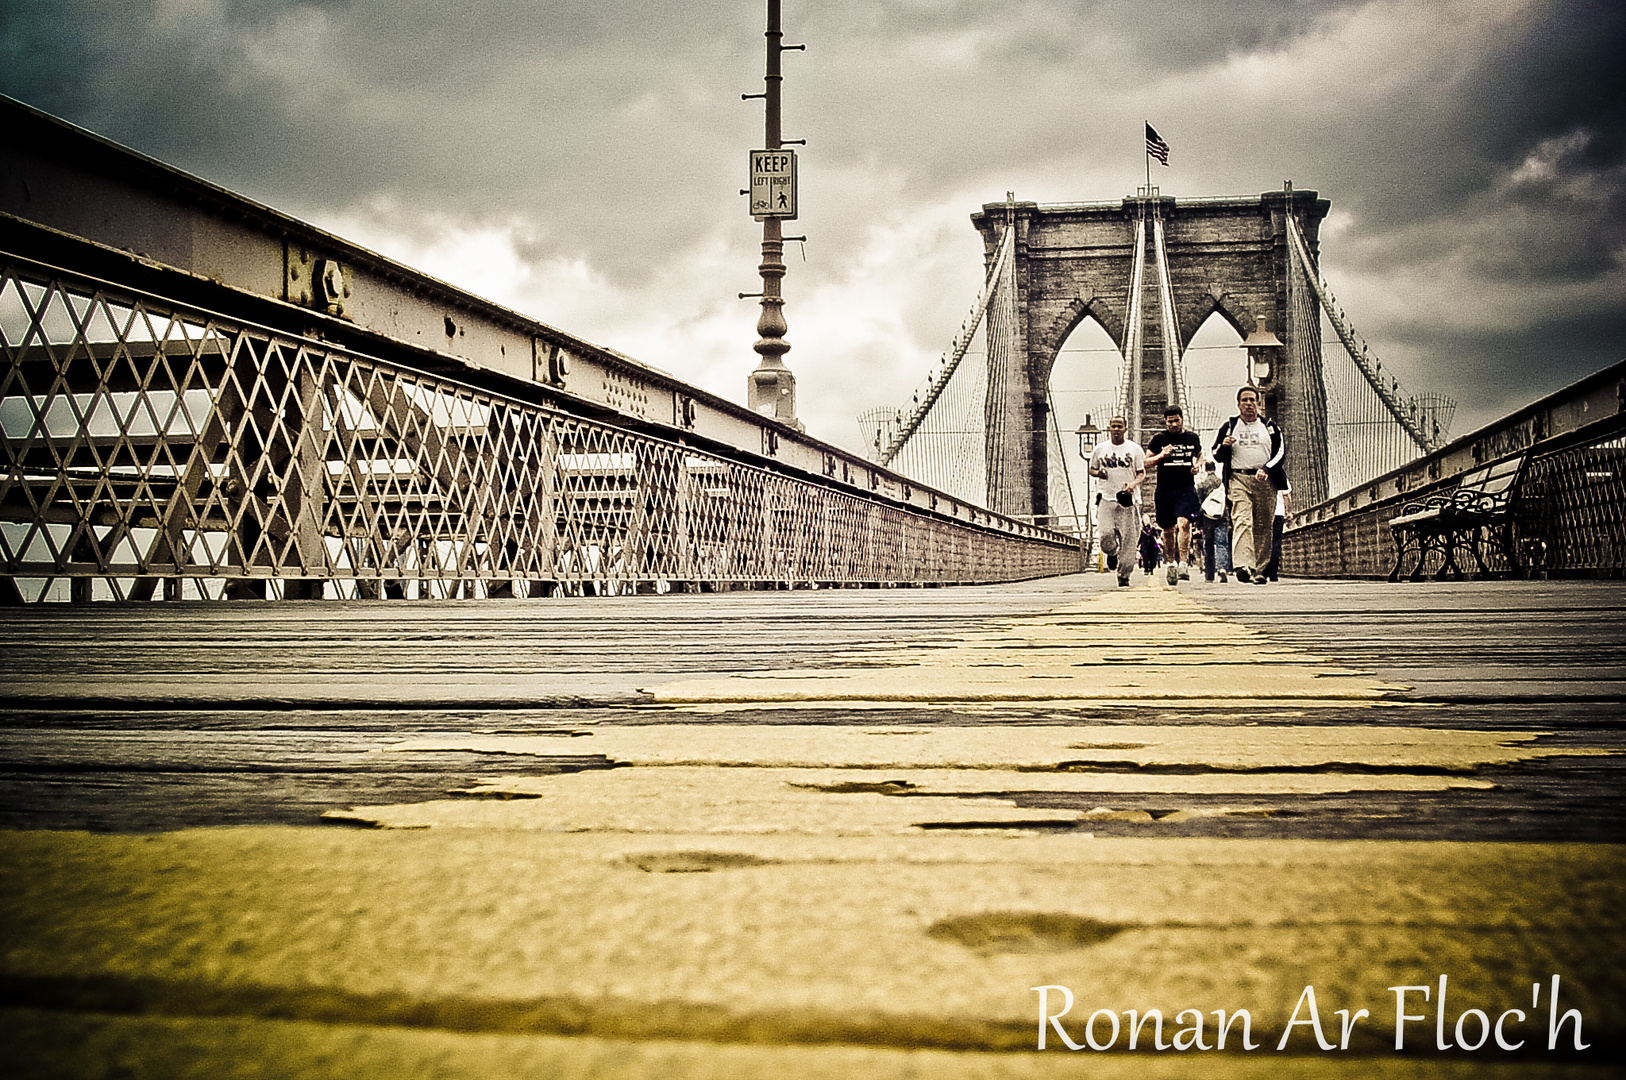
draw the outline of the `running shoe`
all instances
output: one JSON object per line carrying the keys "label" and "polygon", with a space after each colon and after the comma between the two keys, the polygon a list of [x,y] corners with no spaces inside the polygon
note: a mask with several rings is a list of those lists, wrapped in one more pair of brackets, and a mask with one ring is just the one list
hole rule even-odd
{"label": "running shoe", "polygon": [[1246,583],[1250,582],[1250,570],[1246,567],[1237,567],[1234,572],[1236,577],[1239,582]]}
{"label": "running shoe", "polygon": [[1181,577],[1180,569],[1176,563],[1170,562],[1167,567],[1166,578],[1168,584],[1175,585]]}

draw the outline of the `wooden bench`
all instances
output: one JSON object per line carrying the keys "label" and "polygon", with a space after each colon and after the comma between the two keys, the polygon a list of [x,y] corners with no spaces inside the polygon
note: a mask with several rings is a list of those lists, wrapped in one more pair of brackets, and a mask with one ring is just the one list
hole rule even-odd
{"label": "wooden bench", "polygon": [[1465,577],[1456,557],[1458,550],[1471,552],[1481,577],[1492,573],[1481,552],[1482,541],[1496,544],[1512,570],[1518,570],[1518,559],[1512,540],[1511,515],[1512,499],[1529,454],[1522,454],[1481,467],[1463,475],[1454,491],[1435,494],[1403,506],[1401,515],[1388,522],[1397,550],[1396,563],[1387,580],[1397,582],[1410,554],[1415,554],[1416,564],[1409,580],[1421,581],[1431,552],[1441,553],[1441,564],[1434,578],[1442,581],[1449,572],[1459,581]]}

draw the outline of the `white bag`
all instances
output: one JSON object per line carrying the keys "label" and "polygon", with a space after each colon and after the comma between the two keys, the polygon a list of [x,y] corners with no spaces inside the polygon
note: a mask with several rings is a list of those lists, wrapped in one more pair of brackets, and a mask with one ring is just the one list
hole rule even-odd
{"label": "white bag", "polygon": [[1224,484],[1215,487],[1204,499],[1201,505],[1201,511],[1204,516],[1211,519],[1222,519],[1226,512],[1226,494]]}

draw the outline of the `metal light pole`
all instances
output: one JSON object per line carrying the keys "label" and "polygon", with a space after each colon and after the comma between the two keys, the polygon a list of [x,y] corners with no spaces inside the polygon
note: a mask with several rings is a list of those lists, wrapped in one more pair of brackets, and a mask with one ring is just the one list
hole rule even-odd
{"label": "metal light pole", "polygon": [[[763,225],[761,273],[762,282],[761,311],[756,328],[759,338],[753,347],[762,359],[748,380],[748,405],[754,412],[773,418],[800,431],[804,427],[796,418],[795,377],[782,359],[792,346],[783,338],[789,328],[784,317],[781,281],[784,276],[782,219],[795,216],[794,157],[790,155],[789,213],[779,213],[771,202],[768,213],[759,215]],[[784,51],[801,50],[806,46],[783,46],[781,24],[781,0],[767,0],[765,99],[765,150],[778,151],[783,148],[781,125],[781,58]],[[755,209],[758,177],[753,173],[753,205]],[[774,196],[774,201],[783,201],[783,193]]]}
{"label": "metal light pole", "polygon": [[1079,451],[1086,464],[1086,542],[1084,548],[1085,563],[1087,567],[1094,548],[1094,538],[1093,533],[1094,523],[1093,504],[1091,496],[1091,475],[1089,471],[1089,462],[1101,429],[1092,424],[1089,414],[1085,415],[1085,423],[1076,430],[1079,440]]}

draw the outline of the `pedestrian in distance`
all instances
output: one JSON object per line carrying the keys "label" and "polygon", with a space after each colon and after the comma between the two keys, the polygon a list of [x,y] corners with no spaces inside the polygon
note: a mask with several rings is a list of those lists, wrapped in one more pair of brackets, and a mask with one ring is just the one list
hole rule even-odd
{"label": "pedestrian in distance", "polygon": [[1222,465],[1231,514],[1232,559],[1238,581],[1266,584],[1265,569],[1270,561],[1276,491],[1287,486],[1282,464],[1286,448],[1281,431],[1273,420],[1260,414],[1260,394],[1256,386],[1243,386],[1237,393],[1238,414],[1220,426],[1213,449],[1213,458]]}
{"label": "pedestrian in distance", "polygon": [[1106,557],[1108,567],[1116,570],[1120,586],[1128,586],[1136,558],[1136,545],[1141,529],[1140,488],[1145,478],[1145,453],[1137,443],[1127,438],[1127,423],[1123,417],[1112,417],[1108,425],[1109,441],[1098,444],[1092,454],[1088,468],[1089,475],[1103,481],[1102,489],[1105,496],[1097,506],[1097,526],[1101,551]]}
{"label": "pedestrian in distance", "polygon": [[1281,561],[1282,539],[1285,527],[1285,518],[1290,509],[1290,485],[1278,490],[1273,527],[1273,536],[1271,558],[1266,569],[1268,580],[1272,582],[1277,581]]}
{"label": "pedestrian in distance", "polygon": [[1183,411],[1179,405],[1171,404],[1164,411],[1165,430],[1154,437],[1148,445],[1147,468],[1157,466],[1154,502],[1156,523],[1163,533],[1163,550],[1168,561],[1167,578],[1169,585],[1190,578],[1192,523],[1200,517],[1200,503],[1194,486],[1203,461],[1203,447],[1200,435],[1184,428]]}
{"label": "pedestrian in distance", "polygon": [[1151,515],[1142,515],[1142,528],[1139,539],[1139,550],[1142,569],[1149,577],[1155,573],[1163,558],[1163,550],[1159,538],[1159,532]]}
{"label": "pedestrian in distance", "polygon": [[1231,570],[1230,531],[1224,487],[1213,461],[1204,463],[1204,471],[1197,481],[1196,490],[1201,503],[1201,515],[1200,522],[1204,555],[1204,578],[1211,584],[1217,576],[1220,583],[1226,583]]}

